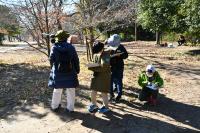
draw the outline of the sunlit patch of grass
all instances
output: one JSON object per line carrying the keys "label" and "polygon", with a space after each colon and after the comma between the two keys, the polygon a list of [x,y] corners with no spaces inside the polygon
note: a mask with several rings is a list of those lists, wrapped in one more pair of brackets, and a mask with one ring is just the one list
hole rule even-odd
{"label": "sunlit patch of grass", "polygon": [[175,53],[171,56],[176,56],[181,57],[179,56],[184,56],[186,54],[183,52],[177,52]]}
{"label": "sunlit patch of grass", "polygon": [[33,51],[29,52],[31,51],[22,51],[20,50],[15,52],[9,53],[0,53],[0,59],[3,63],[12,64],[23,63],[32,64],[36,65],[34,64],[48,62],[48,57],[41,53]]}
{"label": "sunlit patch of grass", "polygon": [[[52,90],[48,88],[47,84],[50,70],[50,66],[49,64],[48,57],[39,52],[18,50],[14,52],[8,53],[0,53],[0,64],[7,64],[0,67],[2,79],[1,80],[1,88],[6,88],[5,94],[8,94],[18,99],[28,100],[35,99],[39,99],[40,101],[44,101],[50,98],[52,94]],[[138,49],[137,54],[130,54],[129,58],[125,60],[124,79],[123,77],[124,88],[131,88],[129,87],[137,88],[139,87],[137,82],[138,76],[141,71],[146,69],[147,64],[168,63],[175,65],[180,65],[180,63],[185,65],[198,62],[198,57],[200,56],[195,56],[191,57],[190,55],[186,55],[184,51],[188,51],[188,48],[186,47],[176,49],[160,48],[154,48],[154,47],[149,50],[149,46],[146,51],[144,46],[142,50]],[[90,91],[87,91],[90,84],[91,80],[92,71],[88,70],[86,66],[87,62],[86,54],[79,54],[80,64],[80,72],[78,76],[80,85],[87,86],[87,88],[80,87],[81,92],[78,96],[88,101],[90,100]],[[171,79],[164,69],[160,69],[159,71],[168,84],[166,85],[171,85],[172,83]],[[196,48],[189,48],[190,51]],[[130,98],[132,96],[126,96]],[[82,107],[85,105],[79,105]]]}

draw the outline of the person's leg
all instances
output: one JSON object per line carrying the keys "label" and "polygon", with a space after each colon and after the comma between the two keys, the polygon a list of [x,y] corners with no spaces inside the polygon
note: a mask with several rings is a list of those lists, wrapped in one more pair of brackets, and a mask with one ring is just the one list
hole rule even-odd
{"label": "person's leg", "polygon": [[118,94],[116,98],[116,101],[119,101],[120,100],[122,95],[123,81],[123,73],[124,69],[122,68],[118,70],[117,73],[117,90]]}
{"label": "person's leg", "polygon": [[114,98],[113,86],[115,85],[114,82],[114,75],[112,73],[111,77],[110,90],[110,99]]}
{"label": "person's leg", "polygon": [[146,87],[142,88],[142,89],[139,95],[139,100],[142,101],[147,101],[150,95],[149,90],[147,87]]}
{"label": "person's leg", "polygon": [[108,108],[108,97],[107,93],[103,93],[103,91],[101,94],[103,101],[104,106],[107,108]]}
{"label": "person's leg", "polygon": [[61,97],[63,89],[54,89],[52,97],[51,108],[54,109],[58,108],[60,103],[61,103]]}
{"label": "person's leg", "polygon": [[153,98],[153,102],[152,100],[154,106],[155,105],[157,104],[157,97],[159,92],[158,91],[157,89],[156,92],[155,90],[152,96]]}
{"label": "person's leg", "polygon": [[66,89],[67,97],[67,109],[70,111],[74,111],[75,97],[75,88],[68,88]]}
{"label": "person's leg", "polygon": [[115,83],[113,86],[113,92],[117,92],[117,85]]}
{"label": "person's leg", "polygon": [[97,96],[97,91],[92,90],[91,95],[91,103],[93,103],[89,105],[88,110],[90,113],[93,113],[97,111],[98,109],[96,98]]}
{"label": "person's leg", "polygon": [[116,100],[119,100],[121,98],[122,94],[123,83],[122,82],[122,78],[118,78],[117,81],[117,90],[118,96],[117,94]]}
{"label": "person's leg", "polygon": [[187,42],[185,40],[181,40],[181,44],[182,46]]}
{"label": "person's leg", "polygon": [[91,101],[93,105],[97,105],[96,96],[97,98],[97,91],[92,90],[91,95]]}
{"label": "person's leg", "polygon": [[157,99],[158,94],[158,90],[153,90],[152,95],[153,99]]}
{"label": "person's leg", "polygon": [[178,46],[181,46],[181,40],[178,40]]}
{"label": "person's leg", "polygon": [[151,105],[156,105],[157,104],[157,100],[158,90],[151,90],[150,91],[149,90],[150,96],[148,100]]}
{"label": "person's leg", "polygon": [[101,93],[102,99],[103,99],[103,103],[104,105],[99,109],[99,113],[105,113],[110,111],[108,105],[108,98],[107,93]]}

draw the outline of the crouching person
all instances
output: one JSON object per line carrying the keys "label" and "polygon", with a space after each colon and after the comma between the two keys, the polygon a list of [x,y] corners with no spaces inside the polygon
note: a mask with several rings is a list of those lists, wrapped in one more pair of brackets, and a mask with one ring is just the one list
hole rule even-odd
{"label": "crouching person", "polygon": [[78,80],[77,74],[78,74],[80,70],[79,63],[79,59],[77,53],[75,49],[71,44],[67,43],[67,39],[69,35],[65,31],[61,30],[56,33],[55,38],[56,42],[53,44],[50,55],[50,63],[52,68],[51,69],[48,85],[49,87],[54,88],[52,98],[51,108],[54,112],[58,111],[61,106],[61,95],[64,88],[67,94],[67,104],[66,111],[69,112],[73,112],[74,110],[75,96],[75,88],[79,85]]}
{"label": "crouching person", "polygon": [[[89,66],[88,64],[88,69],[92,71],[93,71],[93,76],[91,79],[91,83],[90,87],[92,91],[91,94],[91,103],[88,108],[88,111],[92,113],[99,111],[99,113],[105,113],[109,111],[110,111],[108,105],[108,95],[110,88],[111,73],[110,70],[110,56],[109,51],[104,51],[104,44],[100,42],[95,42],[93,48],[92,47],[93,57],[93,63]],[[97,101],[96,99],[97,95],[97,92],[101,92],[101,94],[103,101],[103,105],[100,109],[97,105]]]}
{"label": "crouching person", "polygon": [[160,88],[163,84],[163,80],[160,76],[159,73],[158,73],[153,65],[149,65],[146,67],[146,71],[141,72],[141,74],[139,76],[138,83],[142,88],[142,90],[139,96],[139,100],[142,101],[146,101],[151,105],[156,105],[157,103],[157,98],[159,91],[159,86]]}

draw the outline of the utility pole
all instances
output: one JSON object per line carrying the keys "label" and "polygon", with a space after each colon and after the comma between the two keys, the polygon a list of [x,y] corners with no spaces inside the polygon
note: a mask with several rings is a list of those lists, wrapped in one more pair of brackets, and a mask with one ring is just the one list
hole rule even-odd
{"label": "utility pole", "polygon": [[135,0],[135,5],[134,3],[135,7],[135,43],[137,40],[137,12],[138,14],[137,8],[139,0]]}

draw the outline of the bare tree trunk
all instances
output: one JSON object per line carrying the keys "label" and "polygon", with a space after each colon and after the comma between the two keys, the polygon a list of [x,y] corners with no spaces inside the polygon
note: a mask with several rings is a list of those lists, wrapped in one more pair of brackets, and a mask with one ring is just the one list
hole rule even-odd
{"label": "bare tree trunk", "polygon": [[137,22],[135,20],[135,43],[137,40]]}
{"label": "bare tree trunk", "polygon": [[[50,31],[49,30],[49,26],[48,13],[48,0],[45,0],[44,4],[43,2],[45,9],[45,17],[46,29],[48,35]],[[48,56],[50,56],[50,39],[49,35],[46,39],[47,47]]]}
{"label": "bare tree trunk", "polygon": [[87,56],[87,61],[89,62],[90,61],[89,54],[89,47],[87,39],[87,37],[85,37],[86,46]]}
{"label": "bare tree trunk", "polygon": [[160,45],[160,32],[158,31],[156,31],[156,44],[159,45]]}
{"label": "bare tree trunk", "polygon": [[57,20],[58,30],[62,30],[62,26],[59,19]]}
{"label": "bare tree trunk", "polygon": [[110,36],[110,33],[111,32],[107,31],[107,38],[111,37]]}
{"label": "bare tree trunk", "polygon": [[94,32],[93,27],[89,27],[90,40],[90,44],[92,45],[93,44],[95,40],[94,39]]}
{"label": "bare tree trunk", "polygon": [[80,42],[81,44],[85,44],[84,43],[85,38],[84,40],[84,35],[83,31],[84,33],[83,29],[79,34]]}
{"label": "bare tree trunk", "polygon": [[[58,30],[62,30],[62,26],[59,18],[59,13],[57,16],[57,20]],[[61,11],[60,11],[63,5],[63,1],[61,0],[59,0],[59,4],[58,9],[60,14]]]}
{"label": "bare tree trunk", "polygon": [[3,42],[4,35],[0,33],[0,45],[3,45],[2,40]]}
{"label": "bare tree trunk", "polygon": [[86,40],[86,44],[87,54],[87,61],[90,62],[92,61],[92,55],[93,57],[91,46],[89,42],[88,41],[87,35],[85,39]]}
{"label": "bare tree trunk", "polygon": [[[95,39],[94,38],[93,29],[89,28],[89,33],[90,37],[89,40],[87,36],[85,38],[86,43],[87,55],[87,61],[90,62],[93,60],[92,46],[93,42],[92,44],[93,41],[91,41]],[[88,34],[87,29],[85,29],[86,35],[89,35]],[[91,31],[92,29],[92,33]]]}
{"label": "bare tree trunk", "polygon": [[11,38],[8,34],[8,41],[11,42]]}

